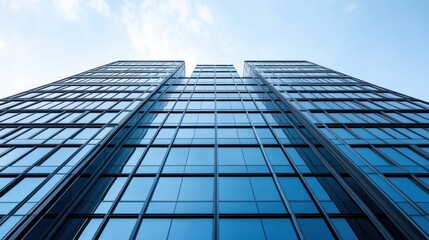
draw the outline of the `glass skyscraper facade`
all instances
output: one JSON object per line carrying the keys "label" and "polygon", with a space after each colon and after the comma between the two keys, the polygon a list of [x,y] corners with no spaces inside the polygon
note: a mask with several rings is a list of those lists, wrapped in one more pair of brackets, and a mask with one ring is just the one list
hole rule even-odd
{"label": "glass skyscraper facade", "polygon": [[0,100],[0,238],[13,239],[284,239],[428,239],[429,232],[429,103],[363,81],[307,61],[246,61],[242,78],[232,65],[197,65],[189,78],[185,76],[185,63],[181,61],[118,61]]}

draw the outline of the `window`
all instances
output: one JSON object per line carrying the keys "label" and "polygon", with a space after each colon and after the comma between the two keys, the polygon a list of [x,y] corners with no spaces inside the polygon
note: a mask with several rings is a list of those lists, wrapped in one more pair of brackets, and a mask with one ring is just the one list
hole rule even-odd
{"label": "window", "polygon": [[34,189],[40,185],[45,178],[39,177],[29,178],[31,177],[26,177],[15,185],[0,197],[0,214],[8,214],[11,210],[28,196]]}
{"label": "window", "polygon": [[111,218],[107,223],[102,232],[99,238],[100,239],[125,239],[129,238],[131,234],[135,224],[137,220],[135,219],[122,218],[120,219]]}
{"label": "window", "polygon": [[[78,128],[66,128],[64,129],[54,136],[51,138],[54,140],[64,140],[69,138],[79,130]],[[93,136],[89,134],[87,135],[88,132],[84,132],[86,133],[80,134],[74,138],[80,138],[87,139]]]}
{"label": "window", "polygon": [[279,179],[282,189],[282,190],[290,205],[292,210],[296,213],[319,213],[311,198],[299,178],[295,177],[281,177]]}
{"label": "window", "polygon": [[172,147],[166,161],[163,172],[170,173],[210,173],[214,171],[214,148],[180,148]]}
{"label": "window", "polygon": [[[317,157],[315,156],[310,160],[312,160],[311,162],[305,154],[304,155],[304,150],[306,149],[294,148],[289,147],[284,149],[289,156],[291,161],[295,164],[299,171],[304,172],[302,173],[312,172],[312,171],[307,164],[307,163],[311,163],[312,161],[319,162]],[[313,167],[313,170],[320,170],[319,168],[315,169]]]}
{"label": "window", "polygon": [[153,142],[155,144],[169,144],[175,136],[176,130],[175,128],[161,128]]}
{"label": "window", "polygon": [[304,141],[296,130],[292,128],[273,128],[273,130],[275,134],[282,144],[304,144]]}
{"label": "window", "polygon": [[294,171],[290,164],[288,160],[281,149],[282,148],[264,148],[265,152],[275,172],[280,173],[293,173]]}
{"label": "window", "polygon": [[81,234],[80,233],[79,239],[91,239],[95,234],[97,230],[101,224],[102,223],[102,219],[91,219],[85,227]]}
{"label": "window", "polygon": [[99,116],[99,113],[89,113],[87,114],[78,120],[77,123],[89,123],[97,117]]}
{"label": "window", "polygon": [[305,181],[306,181],[310,189],[313,193],[324,210],[326,212],[329,214],[343,213],[345,214],[350,213],[357,214],[361,214],[362,212],[359,208],[341,186],[337,182],[333,177],[305,177]]}
{"label": "window", "polygon": [[82,131],[75,136],[74,137],[73,139],[78,140],[78,141],[81,140],[79,143],[84,143],[95,135],[100,129],[98,128],[84,128]]}
{"label": "window", "polygon": [[334,227],[339,234],[343,239],[381,239],[383,238],[375,228],[369,220],[360,218],[351,218],[347,219],[339,218],[331,218]]}
{"label": "window", "polygon": [[143,219],[136,238],[138,240],[144,240],[148,239],[155,240],[180,240],[191,239],[208,240],[213,238],[213,219],[158,219],[154,218],[154,219],[149,218],[147,219]]}
{"label": "window", "polygon": [[121,199],[116,208],[114,213],[130,213],[139,214],[147,197],[152,185],[154,181],[154,177],[134,177],[127,186],[125,191],[121,198]]}
{"label": "window", "polygon": [[218,128],[217,130],[218,140],[218,144],[257,144],[256,136],[251,128]]}
{"label": "window", "polygon": [[[265,113],[263,114],[267,121],[270,126],[275,126],[290,125],[289,121],[287,120],[283,114],[279,113]],[[261,125],[266,125],[262,123],[261,123]]]}
{"label": "window", "polygon": [[277,142],[274,136],[269,128],[256,128],[256,131],[258,135],[260,140],[261,140],[262,144],[277,144]]}
{"label": "window", "polygon": [[174,141],[174,144],[214,144],[215,132],[214,128],[180,128],[178,132]]}
{"label": "window", "polygon": [[259,126],[259,125],[262,126],[266,125],[266,123],[262,115],[263,114],[257,113],[251,113],[247,116],[249,116],[249,118],[254,125]]}
{"label": "window", "polygon": [[428,171],[427,170],[423,168],[418,166],[413,160],[418,160],[422,163],[426,165],[428,161],[420,156],[416,154],[409,149],[405,148],[402,148],[402,150],[410,154],[414,158],[409,158],[408,156],[397,150],[393,148],[379,148],[377,149],[399,165],[406,169],[410,172],[420,172],[424,173]]}
{"label": "window", "polygon": [[218,156],[219,172],[224,173],[242,173],[263,172],[267,172],[269,171],[261,151],[259,148],[231,148],[219,147],[218,150]]}
{"label": "window", "polygon": [[3,177],[1,178],[0,179],[0,191],[11,182],[15,179],[13,177],[7,178]]}
{"label": "window", "polygon": [[217,101],[216,105],[218,110],[242,110],[244,109],[242,104],[241,101]]}
{"label": "window", "polygon": [[345,129],[337,128],[331,128],[332,131],[339,136],[339,138],[346,140],[351,140],[356,139],[350,132]]}
{"label": "window", "polygon": [[169,114],[164,124],[166,125],[177,126],[180,122],[183,114],[181,113],[173,113]]}
{"label": "window", "polygon": [[67,160],[76,152],[78,148],[60,148],[40,165],[43,166],[59,166],[64,163]]}
{"label": "window", "polygon": [[280,197],[272,178],[268,177],[219,177],[219,209],[220,213],[283,213],[286,211]]}
{"label": "window", "polygon": [[242,113],[218,113],[217,116],[217,121],[218,125],[224,126],[233,125],[231,126],[242,125],[249,125],[250,123],[248,118],[246,114]]}
{"label": "window", "polygon": [[14,149],[5,154],[1,157],[0,158],[0,167],[9,165],[11,163],[15,161],[31,150],[31,148],[14,148]]}
{"label": "window", "polygon": [[144,125],[155,126],[160,125],[164,120],[167,115],[168,114],[162,113],[151,113],[149,114],[148,114],[141,120],[140,125]]}
{"label": "window", "polygon": [[355,151],[364,159],[371,165],[377,169],[379,171],[383,173],[398,172],[402,172],[402,171],[399,167],[395,166],[381,157],[381,156],[369,148],[354,148]]}
{"label": "window", "polygon": [[126,140],[128,144],[148,144],[156,134],[157,130],[156,128],[136,128],[132,133],[130,137]]}
{"label": "window", "polygon": [[403,177],[401,178],[396,178],[393,177],[389,178],[390,183],[391,182],[403,193],[414,202],[428,213],[427,207],[429,200],[429,194],[427,190],[426,190],[411,179]]}
{"label": "window", "polygon": [[185,113],[185,114],[182,121],[182,125],[214,125],[214,121],[215,117],[214,114],[208,113]]}
{"label": "window", "polygon": [[302,218],[297,220],[300,227],[305,238],[310,240],[315,239],[313,240],[326,239],[335,239],[323,219],[319,218]]}
{"label": "window", "polygon": [[142,156],[146,148],[142,148],[138,147],[139,148],[122,148],[122,151],[118,154],[120,155],[116,157],[109,163],[109,167],[115,168],[114,169],[114,170],[122,168],[122,173],[130,173],[134,168]]}
{"label": "window", "polygon": [[109,122],[114,119],[113,118],[117,116],[117,113],[105,113],[103,114],[98,118],[94,121],[94,123],[101,124],[109,123]]}
{"label": "window", "polygon": [[140,167],[138,168],[137,172],[140,173],[154,173],[158,172],[158,171],[166,153],[167,152],[167,148],[163,148],[151,147],[147,152],[143,159],[143,160]]}
{"label": "window", "polygon": [[256,239],[254,240],[265,239],[269,240],[282,239],[298,239],[298,238],[290,220],[288,219],[220,219],[219,222],[220,240],[239,240],[237,239],[249,240]]}
{"label": "window", "polygon": [[213,213],[213,178],[207,177],[161,177],[158,182],[148,208],[147,213]]}

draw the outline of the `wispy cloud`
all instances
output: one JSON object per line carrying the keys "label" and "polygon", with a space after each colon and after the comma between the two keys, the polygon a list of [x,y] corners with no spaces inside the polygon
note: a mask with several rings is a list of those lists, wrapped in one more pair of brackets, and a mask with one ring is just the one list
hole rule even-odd
{"label": "wispy cloud", "polygon": [[199,5],[197,11],[199,17],[207,22],[212,23],[213,23],[213,18],[212,14],[211,9],[209,6],[205,5]]}
{"label": "wispy cloud", "polygon": [[[15,11],[19,11],[20,10],[24,7],[30,5],[40,2],[42,0],[3,0],[3,3],[4,2],[8,3],[9,7]],[[0,4],[2,2],[1,0],[0,0]]]}
{"label": "wispy cloud", "polygon": [[54,4],[60,12],[59,12],[61,16],[62,16],[67,20],[72,22],[75,21],[79,20],[80,17],[82,12],[82,9],[80,0],[53,0]]}
{"label": "wispy cloud", "polygon": [[122,21],[126,29],[133,46],[144,59],[183,59],[187,61],[188,69],[204,56],[204,50],[198,48],[198,43],[205,42],[206,38],[208,34],[207,29],[214,21],[210,7],[191,0],[169,0],[165,1],[149,0],[145,0],[137,4],[127,1],[122,10]]}
{"label": "wispy cloud", "polygon": [[[104,0],[84,0],[86,1],[80,0],[52,0],[54,5],[59,11],[60,15],[66,20],[70,22],[75,22],[79,20],[82,16],[84,12],[90,9],[95,11],[100,14],[106,16],[110,16],[111,12],[109,4]],[[30,0],[35,1],[37,0]],[[25,1],[31,1],[27,0]],[[19,0],[22,1],[24,0]]]}
{"label": "wispy cloud", "polygon": [[107,16],[110,16],[111,12],[110,10],[110,6],[107,4],[105,0],[88,0],[88,5],[100,14]]}

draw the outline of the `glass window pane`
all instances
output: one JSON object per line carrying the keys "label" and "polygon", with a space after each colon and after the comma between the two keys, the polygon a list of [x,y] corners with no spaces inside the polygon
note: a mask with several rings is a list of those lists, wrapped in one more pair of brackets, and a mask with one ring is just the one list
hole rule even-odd
{"label": "glass window pane", "polygon": [[171,223],[171,219],[143,219],[136,238],[138,240],[148,240],[146,239],[155,240],[163,240],[167,239],[168,234]]}
{"label": "glass window pane", "polygon": [[393,178],[393,177],[388,179],[397,187],[408,197],[411,199],[416,202],[425,202],[425,203],[429,202],[429,193],[422,188],[421,186],[417,185],[417,183],[408,178]]}
{"label": "glass window pane", "polygon": [[310,240],[315,239],[313,240],[328,239],[335,239],[323,219],[315,218],[302,218],[297,220],[300,227],[305,238]]}
{"label": "glass window pane", "polygon": [[13,177],[7,178],[3,177],[1,178],[0,179],[0,190],[6,186],[7,185],[15,179]]}
{"label": "glass window pane", "polygon": [[111,185],[107,193],[104,197],[104,200],[107,201],[114,201],[117,197],[118,196],[120,191],[125,183],[126,179],[125,177],[118,177]]}
{"label": "glass window pane", "polygon": [[24,157],[22,158],[18,161],[13,164],[15,166],[28,166],[32,165],[38,161],[43,157],[54,148],[37,148],[35,149]]}
{"label": "glass window pane", "polygon": [[219,180],[219,200],[222,201],[253,201],[254,197],[249,178],[241,177],[220,177]]}
{"label": "glass window pane", "polygon": [[265,239],[264,231],[262,226],[261,219],[219,219],[219,236],[220,240],[256,240]]}
{"label": "glass window pane", "polygon": [[127,187],[121,199],[121,201],[145,201],[149,192],[150,189],[153,183],[154,179],[153,177],[134,177],[130,182]]}
{"label": "glass window pane", "polygon": [[268,159],[273,167],[275,172],[284,173],[293,173],[294,171],[285,155],[281,149],[282,148],[264,148],[265,152],[268,158]]}
{"label": "glass window pane", "polygon": [[335,219],[337,218],[331,220],[335,228],[339,234],[343,239],[358,240],[358,238],[348,223],[345,219]]}
{"label": "glass window pane", "polygon": [[104,239],[108,240],[113,239],[128,239],[130,236],[136,222],[136,219],[129,219],[123,218],[121,219],[110,219],[104,228],[99,238],[100,239]]}
{"label": "glass window pane", "polygon": [[289,240],[298,239],[297,235],[291,222],[290,219],[262,219],[263,227],[265,232],[266,240],[287,239]]}
{"label": "glass window pane", "polygon": [[60,148],[52,155],[40,165],[43,166],[58,166],[64,163],[70,156],[76,152],[78,148]]}
{"label": "glass window pane", "polygon": [[183,240],[192,239],[207,240],[213,238],[213,220],[209,219],[173,219],[171,225],[170,232],[168,238],[170,240]]}
{"label": "glass window pane", "polygon": [[213,201],[213,178],[205,177],[187,177],[183,178],[179,196],[178,199],[180,201]]}
{"label": "glass window pane", "polygon": [[296,177],[283,177],[279,179],[283,192],[285,196],[289,202],[292,209],[295,213],[317,213],[318,211],[305,188],[300,180]]}
{"label": "glass window pane", "polygon": [[155,191],[152,198],[152,201],[176,201],[177,199],[180,188],[181,182],[181,178],[163,177],[165,178],[160,178],[155,189]]}
{"label": "glass window pane", "polygon": [[137,172],[142,173],[147,173],[145,172],[151,173],[158,172],[159,169],[162,162],[167,151],[167,148],[161,148],[151,147],[147,152],[143,159],[141,163],[141,165]]}
{"label": "glass window pane", "polygon": [[7,153],[1,157],[0,158],[0,166],[6,166],[12,162],[23,156],[25,154],[31,150],[31,148],[15,148]]}
{"label": "glass window pane", "polygon": [[267,201],[280,200],[280,197],[277,189],[275,185],[274,184],[273,179],[269,177],[251,177],[250,179],[254,194],[255,199],[258,201]]}
{"label": "glass window pane", "polygon": [[222,213],[285,213],[286,211],[277,189],[271,177],[221,177],[219,180],[219,211]]}
{"label": "glass window pane", "polygon": [[2,196],[0,198],[0,202],[20,202],[32,192],[45,178],[37,177],[38,178],[33,178],[27,177],[22,180],[11,189]]}
{"label": "glass window pane", "polygon": [[213,165],[214,163],[214,148],[190,148],[187,165]]}
{"label": "glass window pane", "polygon": [[79,239],[85,240],[86,239],[92,239],[94,236],[98,228],[102,222],[103,219],[91,219],[87,225],[86,226],[82,233],[80,234]]}

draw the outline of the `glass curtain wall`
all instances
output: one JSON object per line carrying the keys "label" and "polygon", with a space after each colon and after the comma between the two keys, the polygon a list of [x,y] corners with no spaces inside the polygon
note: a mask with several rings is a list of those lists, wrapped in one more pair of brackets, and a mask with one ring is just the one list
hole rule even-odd
{"label": "glass curtain wall", "polygon": [[[50,220],[57,223],[41,235],[45,237],[87,239],[91,238],[110,239],[120,238],[143,239],[290,239],[380,238],[384,235],[362,209],[364,204],[352,198],[344,183],[340,183],[325,165],[323,157],[309,140],[302,134],[302,130],[289,120],[290,111],[281,104],[279,99],[261,81],[251,78],[240,78],[232,65],[197,65],[190,78],[172,78],[151,98],[127,124],[122,134],[118,135],[105,151],[104,167],[84,193],[56,218]],[[33,236],[41,233],[38,227]]]}
{"label": "glass curtain wall", "polygon": [[25,239],[302,239],[415,239],[428,237],[429,127],[428,103],[405,96],[306,61],[245,61],[244,77],[240,77],[232,65],[197,65],[189,78],[184,76],[184,61],[117,61],[5,99],[0,100],[0,238]]}
{"label": "glass curtain wall", "polygon": [[[265,62],[246,62],[248,74],[263,80],[271,85],[274,90],[295,110],[296,115],[303,116],[304,120],[318,133],[320,140],[342,154],[345,159],[342,165],[353,171],[357,172],[355,176],[369,183],[382,198],[384,203],[380,207],[393,203],[393,208],[386,210],[399,215],[402,220],[410,220],[417,233],[416,237],[427,237],[429,233],[429,180],[429,157],[428,153],[429,135],[429,118],[428,103],[348,76],[324,67],[308,62],[272,62]],[[403,227],[405,223],[401,222],[398,227]]]}
{"label": "glass curtain wall", "polygon": [[85,165],[86,159],[97,151],[116,130],[155,92],[161,83],[185,64],[181,62],[141,62],[121,61],[102,66],[53,83],[40,87],[0,100],[0,238],[5,237],[12,230],[31,217],[44,202],[58,192],[58,188],[66,184],[70,179],[81,167]]}

